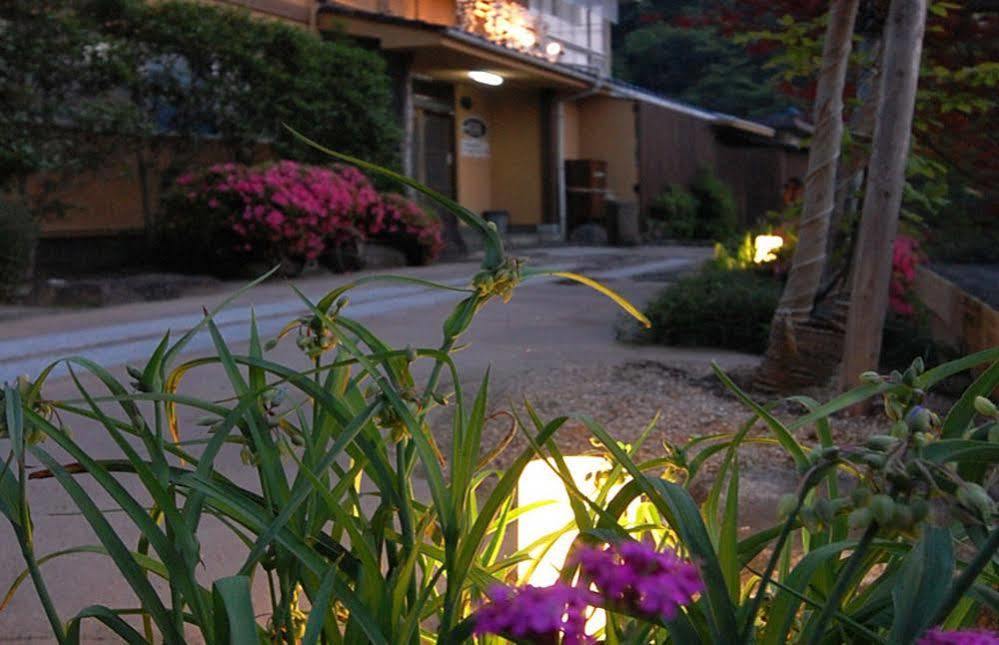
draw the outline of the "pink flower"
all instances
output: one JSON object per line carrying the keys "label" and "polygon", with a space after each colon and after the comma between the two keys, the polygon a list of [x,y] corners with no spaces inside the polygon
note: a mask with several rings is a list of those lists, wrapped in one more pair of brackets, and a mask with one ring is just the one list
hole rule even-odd
{"label": "pink flower", "polygon": [[491,601],[480,608],[476,614],[474,632],[478,634],[508,635],[518,639],[534,639],[546,642],[557,642],[558,636],[562,635],[564,645],[577,645],[593,642],[585,633],[585,613],[587,608],[595,599],[592,593],[582,588],[557,583],[548,587],[527,586],[519,588],[496,586],[488,591]]}
{"label": "pink flower", "polygon": [[692,602],[694,596],[704,589],[696,565],[679,558],[672,550],[656,551],[654,546],[632,541],[626,541],[603,548],[583,548],[577,555],[583,579],[592,583],[611,606],[626,606],[639,613],[668,620],[675,618],[679,608]]}
{"label": "pink flower", "polygon": [[920,250],[918,240],[900,233],[896,238],[893,246],[892,265],[892,276],[889,289],[889,302],[891,310],[900,316],[911,316],[916,312],[911,300],[911,292],[915,280],[917,268],[924,258]]}
{"label": "pink flower", "polygon": [[271,228],[276,229],[280,228],[285,219],[284,215],[279,211],[275,210],[271,210],[267,215],[265,219],[266,222]]}
{"label": "pink flower", "polygon": [[935,628],[930,630],[919,639],[916,645],[999,645],[999,637],[996,633],[982,630],[945,631]]}

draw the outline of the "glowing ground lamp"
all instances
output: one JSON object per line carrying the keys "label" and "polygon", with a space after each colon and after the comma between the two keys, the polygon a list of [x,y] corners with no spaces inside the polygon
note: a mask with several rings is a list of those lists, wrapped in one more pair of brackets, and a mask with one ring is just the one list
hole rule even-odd
{"label": "glowing ground lamp", "polygon": [[776,235],[757,235],[754,241],[754,263],[761,264],[776,261],[777,259],[776,251],[782,247],[784,242],[780,236]]}
{"label": "glowing ground lamp", "polygon": [[[563,529],[575,519],[563,481],[554,470],[554,461],[537,459],[528,463],[518,481],[518,506],[522,508],[534,504],[538,506],[524,514],[518,521],[517,547],[519,551],[528,549],[537,542]],[[521,581],[539,587],[550,586],[556,582],[578,531],[572,529],[565,532],[546,549],[544,545],[532,548],[530,559],[518,564],[518,573]],[[602,456],[568,456],[563,460],[579,493],[593,501],[598,497],[600,487],[598,474],[612,470],[612,464]],[[606,625],[606,615],[602,609],[597,609],[587,619],[586,632],[593,635]],[[632,519],[637,515],[638,498],[627,507],[626,516]],[[621,482],[612,487],[608,495],[608,500],[619,491],[625,482]]]}
{"label": "glowing ground lamp", "polygon": [[[528,463],[521,474],[518,484],[518,506],[522,508],[534,504],[544,504],[525,513],[518,523],[517,540],[517,550],[526,549],[539,540],[560,530],[573,521],[574,517],[564,482],[555,472],[553,462],[537,459]],[[530,573],[527,583],[537,586],[547,586],[556,582],[572,543],[578,532],[573,530],[564,533],[542,554],[543,548],[532,550],[532,559],[518,564],[518,571],[522,579]],[[593,499],[598,495],[597,474],[611,469],[611,465],[604,457],[592,456],[567,456],[564,460],[575,485],[582,495]],[[536,561],[537,566],[531,571]]]}

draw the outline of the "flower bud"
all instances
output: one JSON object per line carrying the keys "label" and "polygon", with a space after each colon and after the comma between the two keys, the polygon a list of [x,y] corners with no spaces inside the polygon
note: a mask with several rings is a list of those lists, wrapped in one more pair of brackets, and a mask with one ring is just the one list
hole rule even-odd
{"label": "flower bud", "polygon": [[876,521],[882,526],[888,526],[892,521],[895,510],[895,502],[887,495],[880,494],[874,496],[871,501],[870,508]]}
{"label": "flower bud", "polygon": [[933,419],[930,411],[922,406],[915,406],[907,414],[905,420],[908,426],[915,432],[928,432],[932,430],[933,424]]}
{"label": "flower bud", "polygon": [[907,440],[911,433],[909,427],[905,422],[900,420],[894,423],[890,431],[890,435],[895,438],[901,440]]}
{"label": "flower bud", "polygon": [[892,527],[901,530],[907,530],[911,529],[914,523],[914,514],[912,510],[909,506],[901,504],[897,504],[894,509],[894,512],[892,520]]}
{"label": "flower bud", "polygon": [[989,399],[983,396],[976,396],[974,403],[975,410],[982,416],[999,417],[999,408]]}
{"label": "flower bud", "polygon": [[975,483],[969,482],[964,482],[959,488],[957,494],[957,498],[960,503],[966,507],[977,512],[981,516],[985,518],[990,518],[994,508],[994,503],[987,491],[981,486]]}
{"label": "flower bud", "polygon": [[866,506],[870,503],[871,497],[870,489],[863,486],[859,486],[851,492],[851,499],[855,506],[860,507]]}
{"label": "flower bud", "polygon": [[863,383],[875,385],[882,383],[882,376],[875,371],[866,371],[860,374],[859,380]]}
{"label": "flower bud", "polygon": [[801,522],[808,531],[814,533],[818,532],[820,525],[820,521],[816,511],[809,507],[803,507],[798,514]]}
{"label": "flower bud", "polygon": [[848,523],[850,527],[857,529],[866,529],[873,520],[873,512],[868,508],[860,508],[851,512],[848,517]]}
{"label": "flower bud", "polygon": [[777,504],[777,516],[779,520],[788,517],[792,511],[796,508],[798,500],[797,495],[790,493],[782,495]]}
{"label": "flower bud", "polygon": [[899,439],[888,435],[878,434],[869,437],[866,442],[867,447],[871,449],[883,452],[891,449],[899,443]]}
{"label": "flower bud", "polygon": [[834,520],[835,511],[831,503],[826,499],[820,499],[815,504],[814,509],[817,516],[823,523],[828,524]]}

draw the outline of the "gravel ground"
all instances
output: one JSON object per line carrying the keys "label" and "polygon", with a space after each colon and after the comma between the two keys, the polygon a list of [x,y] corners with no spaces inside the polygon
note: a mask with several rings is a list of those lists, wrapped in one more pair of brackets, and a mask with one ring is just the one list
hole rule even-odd
{"label": "gravel ground", "polygon": [[[509,417],[502,411],[523,411],[523,400],[528,399],[544,422],[562,415],[591,417],[604,426],[618,441],[633,442],[658,413],[660,417],[638,455],[642,460],[665,455],[664,443],[681,445],[695,436],[736,431],[750,416],[745,407],[717,381],[705,364],[667,365],[649,360],[612,365],[568,366],[542,371],[527,372],[492,397],[494,418],[483,433],[485,450],[502,442],[510,429]],[[780,448],[746,444],[740,453],[740,496],[741,526],[758,529],[772,524],[773,506],[779,496],[795,487],[798,478],[792,462]],[[857,443],[870,434],[886,431],[881,414],[860,417],[837,416],[831,423],[835,442],[842,444]],[[555,435],[559,447],[567,454],[580,454],[594,451],[589,430],[580,422],[572,419]],[[720,460],[716,457],[702,470],[691,488],[696,498],[706,493],[715,475]],[[518,434],[494,464],[501,468],[509,464],[528,443]],[[774,413],[785,422],[805,412],[800,406],[780,405]],[[434,428],[446,455],[449,448],[450,427],[438,421]],[[813,427],[802,430],[799,438],[809,444],[817,440]],[[750,434],[768,437],[769,431],[759,421]],[[831,399],[832,392],[814,391],[808,394],[821,401]],[[738,381],[747,379],[748,375],[736,373],[731,375]]]}

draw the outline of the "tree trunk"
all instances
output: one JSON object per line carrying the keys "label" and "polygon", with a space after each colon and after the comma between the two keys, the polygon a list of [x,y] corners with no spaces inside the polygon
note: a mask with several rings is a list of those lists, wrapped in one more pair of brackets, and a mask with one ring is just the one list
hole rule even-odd
{"label": "tree trunk", "polygon": [[888,305],[893,245],[897,229],[905,177],[905,168],[910,146],[911,132],[928,0],[892,0],[886,27],[880,107],[878,111],[861,220],[854,257],[851,281],[851,295],[840,383],[845,388],[857,384],[859,373],[878,367],[883,327]]}
{"label": "tree trunk", "polygon": [[810,149],[803,210],[798,227],[798,242],[792,261],[790,273],[771,326],[767,353],[757,375],[758,384],[771,389],[783,389],[792,384],[791,376],[800,362],[796,324],[808,320],[821,285],[826,261],[830,218],[835,206],[837,171],[843,134],[843,94],[859,0],[836,0],[831,6],[823,50],[822,66],[818,79],[814,115],[815,129]]}
{"label": "tree trunk", "polygon": [[840,0],[831,5],[823,52],[822,67],[818,81],[814,114],[815,130],[809,153],[809,165],[805,181],[805,197],[802,214],[798,226],[799,240],[793,257],[791,269],[777,309],[777,316],[787,316],[794,320],[807,319],[811,311],[820,285],[826,258],[826,245],[830,217],[835,206],[836,178],[843,133],[843,93],[851,49],[853,31],[859,0]]}

